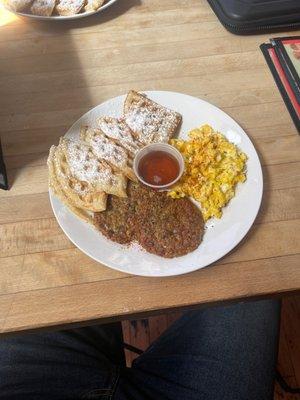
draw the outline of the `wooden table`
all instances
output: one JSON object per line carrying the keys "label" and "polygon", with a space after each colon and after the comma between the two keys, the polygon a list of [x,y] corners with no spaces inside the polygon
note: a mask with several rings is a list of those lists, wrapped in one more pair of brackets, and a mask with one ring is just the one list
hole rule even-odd
{"label": "wooden table", "polygon": [[[123,319],[174,309],[185,309],[192,306],[286,293],[300,289],[300,223],[300,150],[299,137],[258,47],[271,35],[240,37],[228,33],[217,20],[205,0],[121,0],[108,11],[88,19],[69,23],[34,23],[1,11],[0,30],[0,122],[2,141],[11,187],[10,191],[0,191],[0,332],[7,333],[70,324],[100,322]],[[139,90],[156,89],[177,91],[200,97],[218,106],[238,121],[254,142],[262,161],[265,185],[263,204],[255,224],[243,242],[230,254],[211,266],[188,275],[161,279],[129,276],[98,264],[75,248],[59,228],[49,205],[46,160],[48,150],[76,119],[92,107],[132,88]]]}

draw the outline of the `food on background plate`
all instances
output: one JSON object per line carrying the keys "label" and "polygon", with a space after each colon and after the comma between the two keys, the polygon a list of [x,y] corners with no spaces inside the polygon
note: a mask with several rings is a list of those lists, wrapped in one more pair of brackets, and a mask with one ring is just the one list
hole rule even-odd
{"label": "food on background plate", "polygon": [[52,13],[56,4],[56,0],[34,0],[30,8],[31,13],[37,15],[46,16],[50,16]]}
{"label": "food on background plate", "polygon": [[58,14],[62,16],[69,16],[77,14],[81,11],[84,6],[85,2],[85,0],[59,0],[58,3],[55,8]]}
{"label": "food on background plate", "polygon": [[104,3],[104,0],[87,0],[85,5],[84,7],[84,11],[89,12],[95,11],[99,9]]}
{"label": "food on background plate", "polygon": [[43,16],[59,15],[64,16],[70,16],[75,15],[82,12],[91,12],[99,10],[102,5],[104,4],[105,0],[4,0],[3,4],[9,9],[16,12],[23,12],[29,14]]}
{"label": "food on background plate", "polygon": [[104,212],[95,213],[94,219],[95,225],[104,235],[110,239],[119,243],[126,244],[133,242],[138,242],[143,248],[149,252],[163,257],[170,258],[182,256],[196,249],[201,243],[204,230],[204,224],[201,212],[188,198],[183,198],[176,200],[170,198],[166,192],[158,192],[137,183],[130,182],[128,186],[128,198],[121,198],[114,196],[109,196],[107,208]]}
{"label": "food on background plate", "polygon": [[190,196],[200,203],[201,208],[205,222],[212,217],[220,218],[222,215],[222,209],[235,194],[235,188],[237,183],[246,181],[246,174],[245,169],[247,157],[236,145],[228,141],[225,136],[218,132],[208,125],[203,125],[202,127],[194,129],[189,132],[189,140],[173,139],[169,142],[173,145],[181,152],[185,160],[185,172],[181,179],[172,189],[168,194],[173,198],[180,198],[186,196]]}
{"label": "food on background plate", "polygon": [[169,109],[156,103],[144,95],[132,90],[127,95],[124,105],[124,115],[125,121],[140,142],[145,145],[152,143],[163,142],[168,142],[169,139],[173,137],[181,122],[182,116],[177,112]]}
{"label": "food on background plate", "polygon": [[3,4],[9,9],[16,12],[21,12],[32,4],[32,0],[4,0]]}

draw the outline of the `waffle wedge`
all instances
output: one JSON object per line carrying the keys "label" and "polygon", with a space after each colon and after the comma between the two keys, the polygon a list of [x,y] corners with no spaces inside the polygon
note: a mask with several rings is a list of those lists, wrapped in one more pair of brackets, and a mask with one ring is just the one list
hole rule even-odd
{"label": "waffle wedge", "polygon": [[33,0],[4,0],[4,5],[11,10],[16,12],[20,12],[22,11],[31,5],[32,1]]}
{"label": "waffle wedge", "polygon": [[112,167],[105,161],[97,159],[90,146],[81,141],[77,141],[61,137],[59,145],[63,151],[72,176],[82,182],[86,182],[93,186],[96,190],[122,197],[126,197],[126,190],[127,180],[125,176],[121,173],[113,171]]}
{"label": "waffle wedge", "polygon": [[144,95],[132,90],[127,95],[124,105],[124,116],[126,124],[129,126],[135,136],[141,143],[145,145],[158,142],[168,142],[176,132],[181,122],[182,117],[179,113],[158,104],[148,98]]}
{"label": "waffle wedge", "polygon": [[34,0],[32,4],[30,9],[31,13],[35,15],[46,16],[50,16],[52,13],[54,9],[56,4],[56,0]]}
{"label": "waffle wedge", "polygon": [[81,181],[72,176],[64,153],[60,146],[52,146],[50,150],[48,159],[49,177],[49,186],[58,197],[77,215],[86,220],[91,218],[89,211],[93,212],[102,211],[106,209],[107,194],[102,191],[98,191],[92,186],[89,183]]}
{"label": "waffle wedge", "polygon": [[128,153],[128,151],[119,145],[113,140],[105,135],[100,129],[95,129],[85,126],[81,127],[80,136],[81,139],[89,144],[92,148],[93,153],[97,156],[98,159],[106,161],[115,170],[122,173],[126,176],[131,180],[136,181],[136,177],[133,171],[132,166],[132,159]]}
{"label": "waffle wedge", "polygon": [[98,126],[105,135],[110,138],[129,152],[129,155],[133,158],[136,152],[143,146],[135,137],[131,130],[122,118],[104,117],[100,117],[97,122],[98,122]]}
{"label": "waffle wedge", "polygon": [[87,0],[87,1],[84,7],[84,11],[86,12],[90,12],[98,10],[103,4],[104,2],[104,0]]}
{"label": "waffle wedge", "polygon": [[56,6],[56,10],[59,15],[64,16],[69,16],[74,15],[79,13],[84,6],[85,4],[85,0],[60,0]]}

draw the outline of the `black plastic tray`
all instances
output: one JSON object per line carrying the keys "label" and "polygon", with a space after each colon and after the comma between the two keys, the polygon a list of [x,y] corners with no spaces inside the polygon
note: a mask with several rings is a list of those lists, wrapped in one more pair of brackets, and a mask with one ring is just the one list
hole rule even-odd
{"label": "black plastic tray", "polygon": [[285,30],[300,29],[300,0],[208,0],[208,2],[224,27],[232,33],[240,35],[244,35]]}

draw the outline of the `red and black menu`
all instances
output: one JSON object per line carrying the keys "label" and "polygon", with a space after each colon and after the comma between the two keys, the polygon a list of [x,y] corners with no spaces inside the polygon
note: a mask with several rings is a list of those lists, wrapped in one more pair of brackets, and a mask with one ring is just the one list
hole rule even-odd
{"label": "red and black menu", "polygon": [[260,47],[264,55],[278,88],[297,129],[300,133],[300,36],[296,36],[294,37],[283,37],[270,39],[270,43],[261,45]]}

